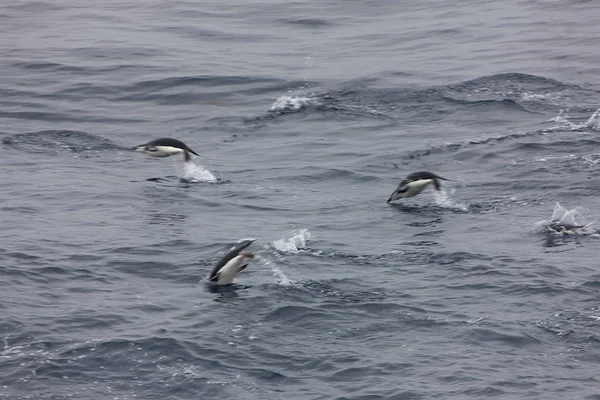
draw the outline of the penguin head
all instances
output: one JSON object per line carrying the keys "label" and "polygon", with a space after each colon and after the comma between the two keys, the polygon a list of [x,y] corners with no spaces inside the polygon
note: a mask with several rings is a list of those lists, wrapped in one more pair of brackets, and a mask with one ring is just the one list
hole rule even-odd
{"label": "penguin head", "polygon": [[387,201],[387,203],[389,203],[396,200],[408,197],[408,189],[409,189],[407,185],[402,185],[404,186],[399,186],[390,196]]}
{"label": "penguin head", "polygon": [[436,184],[434,179],[420,179],[411,181],[406,181],[401,182],[397,189],[396,189],[388,199],[388,203],[395,200],[405,198],[416,196],[418,194],[427,186],[431,184]]}
{"label": "penguin head", "polygon": [[167,157],[176,154],[183,153],[186,161],[190,158],[187,150],[178,147],[147,143],[133,147],[134,151],[142,152],[148,155],[155,157]]}
{"label": "penguin head", "polygon": [[141,152],[145,153],[149,155],[158,156],[170,155],[170,153],[169,152],[165,152],[163,148],[161,146],[157,146],[148,144],[142,144],[134,147],[133,148],[134,151]]}

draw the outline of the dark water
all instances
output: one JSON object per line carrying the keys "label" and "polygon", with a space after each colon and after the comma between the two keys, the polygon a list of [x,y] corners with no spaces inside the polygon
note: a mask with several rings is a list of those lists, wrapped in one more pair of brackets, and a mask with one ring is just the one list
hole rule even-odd
{"label": "dark water", "polygon": [[[599,237],[594,224],[571,233],[550,229],[550,219],[587,224],[600,216],[600,101],[599,4],[594,1],[458,1],[200,2],[128,1],[78,2],[60,0],[3,2],[0,6],[1,232],[0,253],[0,399],[483,399],[600,399],[600,306]],[[230,243],[256,237],[256,258],[231,288],[213,293],[199,282]],[[453,180],[439,194],[428,188],[422,195],[390,206],[385,201],[402,177],[417,170],[430,170]],[[204,157],[185,167],[178,158],[154,159],[128,150],[133,146],[164,135],[179,138]]]}

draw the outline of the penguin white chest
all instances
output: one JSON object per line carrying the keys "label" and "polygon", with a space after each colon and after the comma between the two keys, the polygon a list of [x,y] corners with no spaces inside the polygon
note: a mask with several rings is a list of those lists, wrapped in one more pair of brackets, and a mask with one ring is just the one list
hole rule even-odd
{"label": "penguin white chest", "polygon": [[245,256],[237,256],[231,260],[220,269],[217,273],[218,277],[216,283],[219,284],[227,284],[232,283],[235,276],[240,270],[240,268],[245,260]]}
{"label": "penguin white chest", "polygon": [[407,189],[405,193],[405,197],[412,197],[418,194],[425,189],[426,186],[433,183],[433,179],[422,179],[424,180],[419,180],[411,182],[405,185]]}
{"label": "penguin white chest", "polygon": [[182,153],[184,150],[180,148],[169,146],[164,146],[158,145],[153,147],[157,150],[152,155],[159,157],[164,157],[180,153]]}

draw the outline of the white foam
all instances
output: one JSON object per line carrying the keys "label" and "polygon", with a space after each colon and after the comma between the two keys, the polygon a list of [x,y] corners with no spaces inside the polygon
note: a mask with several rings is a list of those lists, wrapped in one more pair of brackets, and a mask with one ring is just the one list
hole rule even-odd
{"label": "white foam", "polygon": [[543,156],[534,158],[534,161],[538,162],[569,161],[576,162],[580,162],[588,167],[592,167],[600,163],[600,153],[592,153],[581,155],[572,154],[561,156]]}
{"label": "white foam", "polygon": [[319,104],[315,98],[299,96],[279,96],[271,106],[269,111],[273,112],[284,113],[295,112],[299,111],[312,104]]}
{"label": "white foam", "polygon": [[535,93],[523,92],[520,97],[525,101],[545,102],[554,105],[564,104],[564,101],[569,98],[560,92],[552,92],[543,94]]}
{"label": "white foam", "polygon": [[577,159],[577,156],[574,154],[568,154],[570,155],[560,156],[546,156],[538,157],[534,158],[535,161],[540,162],[545,162],[555,160],[569,160]]}
{"label": "white foam", "polygon": [[538,94],[526,92],[525,92],[521,94],[522,99],[526,101],[541,100],[547,99],[548,95]]}

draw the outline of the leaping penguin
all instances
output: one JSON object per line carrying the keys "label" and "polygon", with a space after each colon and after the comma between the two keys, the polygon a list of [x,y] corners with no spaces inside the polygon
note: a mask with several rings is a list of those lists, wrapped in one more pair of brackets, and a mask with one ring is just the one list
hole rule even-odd
{"label": "leaping penguin", "polygon": [[199,156],[196,152],[191,149],[185,144],[177,139],[169,138],[161,138],[133,147],[134,151],[144,152],[146,154],[156,157],[166,157],[183,152],[184,161],[187,162],[191,159],[190,153]]}
{"label": "leaping penguin", "polygon": [[436,190],[441,190],[441,184],[439,180],[443,180],[450,181],[450,180],[439,176],[430,172],[424,171],[420,171],[409,174],[403,181],[402,180],[396,190],[391,194],[387,201],[389,203],[395,200],[416,196],[418,194],[429,184],[433,184]]}
{"label": "leaping penguin", "polygon": [[254,255],[243,250],[252,244],[256,239],[247,239],[237,244],[225,255],[219,261],[206,277],[206,280],[211,283],[219,285],[223,285],[232,283],[234,278],[237,273],[243,270],[248,266],[248,262],[254,257]]}

